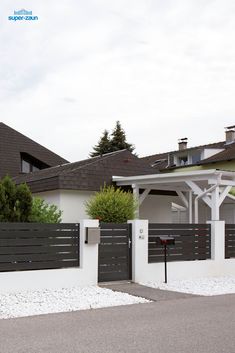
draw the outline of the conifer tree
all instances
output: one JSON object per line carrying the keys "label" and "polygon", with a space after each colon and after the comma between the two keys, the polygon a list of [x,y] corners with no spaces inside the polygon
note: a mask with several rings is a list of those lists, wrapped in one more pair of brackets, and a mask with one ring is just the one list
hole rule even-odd
{"label": "conifer tree", "polygon": [[112,136],[111,143],[111,147],[112,151],[116,151],[124,149],[130,150],[128,151],[132,152],[136,148],[131,144],[127,143],[126,139],[126,135],[125,132],[121,126],[120,122],[118,121],[117,120],[116,125],[111,135]]}
{"label": "conifer tree", "polygon": [[111,143],[109,138],[109,134],[107,130],[104,130],[103,134],[100,139],[97,145],[93,147],[93,152],[90,153],[90,157],[94,157],[102,155],[108,153],[112,151],[111,148]]}
{"label": "conifer tree", "polygon": [[90,157],[94,157],[99,156],[104,154],[121,150],[126,149],[132,152],[135,148],[134,146],[126,141],[126,135],[119,121],[117,121],[114,129],[111,135],[111,139],[109,136],[109,133],[106,129],[103,133],[97,145],[93,147],[93,151],[90,153]]}
{"label": "conifer tree", "polygon": [[5,176],[0,182],[0,222],[27,222],[31,212],[32,204],[32,195],[27,185],[23,184],[17,186],[14,182],[9,176]]}

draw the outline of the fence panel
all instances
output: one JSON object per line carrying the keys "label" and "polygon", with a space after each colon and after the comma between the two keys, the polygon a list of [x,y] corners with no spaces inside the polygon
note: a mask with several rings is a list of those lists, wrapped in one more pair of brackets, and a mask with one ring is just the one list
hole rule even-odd
{"label": "fence panel", "polygon": [[168,246],[168,261],[181,261],[204,260],[211,258],[211,228],[210,224],[164,224],[150,223],[149,226],[148,253],[148,263],[164,262],[164,246],[157,244],[157,238],[160,236],[169,236],[175,238],[175,245]]}
{"label": "fence panel", "polygon": [[235,224],[225,224],[225,257],[226,259],[231,258],[235,258]]}
{"label": "fence panel", "polygon": [[27,223],[0,223],[0,272],[7,271],[37,270],[40,269],[55,269],[60,268],[75,267],[79,266],[79,243],[80,231],[79,224],[64,223],[62,224],[49,224]]}

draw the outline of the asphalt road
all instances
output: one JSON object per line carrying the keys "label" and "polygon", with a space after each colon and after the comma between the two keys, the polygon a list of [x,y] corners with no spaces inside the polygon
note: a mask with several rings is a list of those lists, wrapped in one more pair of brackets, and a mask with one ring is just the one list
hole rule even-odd
{"label": "asphalt road", "polygon": [[139,353],[235,353],[235,294],[213,297],[194,297],[185,299],[176,299],[151,303],[109,308],[39,316],[24,318],[4,320],[0,320],[0,353],[7,353],[116,353],[120,352]]}

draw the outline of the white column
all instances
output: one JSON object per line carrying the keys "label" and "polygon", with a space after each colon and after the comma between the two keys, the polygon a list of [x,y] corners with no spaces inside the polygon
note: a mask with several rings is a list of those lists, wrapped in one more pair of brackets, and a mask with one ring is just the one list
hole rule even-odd
{"label": "white column", "polygon": [[211,218],[213,221],[217,221],[220,220],[219,208],[220,208],[219,190],[219,186],[217,186],[211,193]]}
{"label": "white column", "polygon": [[135,218],[138,219],[139,217],[139,189],[138,185],[134,184],[132,186],[133,191],[133,195],[137,201],[138,205],[137,209],[135,213]]}
{"label": "white column", "polygon": [[192,219],[192,191],[189,191],[189,196],[188,207],[189,219],[189,223],[191,224],[193,220]]}
{"label": "white column", "polygon": [[97,284],[98,280],[98,244],[85,244],[86,228],[87,227],[99,227],[99,220],[84,219],[80,221],[80,269],[83,271],[83,275],[86,279],[87,284],[93,285]]}
{"label": "white column", "polygon": [[208,221],[207,223],[211,224],[211,256],[212,260],[219,261],[224,261],[225,257],[225,222],[223,221]]}
{"label": "white column", "polygon": [[146,273],[148,264],[148,220],[131,220],[127,222],[132,224],[132,281],[137,282],[145,281],[146,277]]}

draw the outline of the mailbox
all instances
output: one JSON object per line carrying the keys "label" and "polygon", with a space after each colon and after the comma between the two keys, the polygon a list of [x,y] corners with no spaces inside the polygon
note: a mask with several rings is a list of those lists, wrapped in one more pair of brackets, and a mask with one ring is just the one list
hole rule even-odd
{"label": "mailbox", "polygon": [[157,244],[169,246],[170,245],[175,245],[175,238],[167,236],[160,236],[159,238],[158,236],[157,243]]}
{"label": "mailbox", "polygon": [[86,230],[86,236],[85,243],[88,244],[99,244],[100,242],[100,228],[98,227],[87,227]]}

